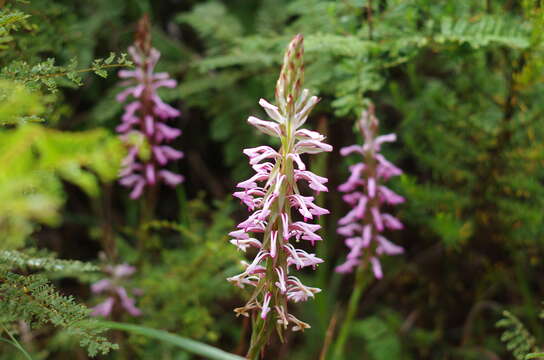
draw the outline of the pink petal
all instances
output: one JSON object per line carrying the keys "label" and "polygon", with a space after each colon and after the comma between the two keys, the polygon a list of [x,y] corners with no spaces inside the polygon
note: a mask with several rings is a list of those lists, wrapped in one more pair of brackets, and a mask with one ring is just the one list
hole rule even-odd
{"label": "pink petal", "polygon": [[179,184],[184,181],[184,177],[181,175],[173,173],[167,170],[160,170],[158,174],[159,178],[161,178],[168,185],[173,187]]}
{"label": "pink petal", "polygon": [[264,121],[253,116],[251,116],[247,119],[248,123],[255,127],[260,131],[268,135],[277,137],[281,137],[282,133],[281,132],[280,126],[276,123],[268,121]]}
{"label": "pink petal", "polygon": [[145,186],[145,182],[142,177],[136,184],[135,184],[133,189],[129,196],[131,197],[129,198],[135,199],[139,198],[143,192],[144,186]]}
{"label": "pink petal", "polygon": [[123,308],[133,316],[141,316],[142,314],[141,310],[135,307],[135,299],[128,297],[125,288],[121,287],[117,287],[117,293],[119,296],[121,300],[121,304]]}
{"label": "pink petal", "polygon": [[370,260],[372,267],[373,272],[375,276],[377,279],[381,279],[383,276],[381,265],[379,259],[375,257],[371,257]]}
{"label": "pink petal", "polygon": [[103,279],[91,285],[91,291],[96,294],[101,293],[110,288],[111,286],[112,285],[110,280],[108,279]]}
{"label": "pink petal", "polygon": [[363,154],[363,147],[358,145],[353,145],[345,147],[344,147],[340,150],[340,154],[343,156],[346,156],[354,152],[356,152],[362,154]]}
{"label": "pink petal", "polygon": [[145,169],[146,179],[148,183],[148,184],[153,185],[156,183],[155,168],[154,164],[150,163],[148,163],[145,165]]}
{"label": "pink petal", "polygon": [[376,207],[372,207],[371,210],[372,215],[374,223],[378,231],[383,231],[383,223],[381,215],[378,208]]}
{"label": "pink petal", "polygon": [[90,315],[96,317],[98,316],[107,317],[111,314],[113,307],[115,301],[113,297],[108,297],[105,301],[99,304],[92,308],[91,307],[92,313],[91,311]]}
{"label": "pink petal", "polygon": [[127,277],[133,274],[136,270],[136,268],[127,264],[121,264],[116,266],[115,267],[113,273],[114,278],[115,277]]}
{"label": "pink petal", "polygon": [[268,116],[279,123],[281,123],[285,121],[284,119],[279,112],[278,107],[273,105],[269,103],[264,99],[260,98],[259,103],[263,108],[268,115]]}
{"label": "pink petal", "polygon": [[180,130],[176,128],[170,127],[164,124],[159,122],[160,123],[156,123],[156,127],[158,132],[160,136],[164,137],[167,140],[172,140],[176,138],[181,134],[181,130]]}

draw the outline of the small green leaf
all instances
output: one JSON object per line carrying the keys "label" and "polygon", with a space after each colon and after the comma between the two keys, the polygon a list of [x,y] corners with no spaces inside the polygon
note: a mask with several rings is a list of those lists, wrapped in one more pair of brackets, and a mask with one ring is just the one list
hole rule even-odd
{"label": "small green leaf", "polygon": [[94,73],[103,78],[107,78],[108,74],[106,70],[102,69],[96,69],[95,68]]}
{"label": "small green leaf", "polygon": [[108,58],[104,60],[105,65],[106,64],[110,64],[115,60],[115,56],[116,56],[114,52],[110,52],[110,54]]}

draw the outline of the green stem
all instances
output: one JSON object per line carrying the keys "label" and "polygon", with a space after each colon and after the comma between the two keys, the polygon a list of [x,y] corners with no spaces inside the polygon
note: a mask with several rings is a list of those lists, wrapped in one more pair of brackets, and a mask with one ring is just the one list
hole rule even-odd
{"label": "green stem", "polygon": [[342,358],[344,350],[345,344],[349,336],[351,328],[351,325],[355,317],[360,299],[369,282],[365,275],[366,263],[363,263],[357,270],[354,289],[349,300],[348,308],[342,325],[334,347],[334,359],[338,360]]}
{"label": "green stem", "polygon": [[268,325],[269,321],[261,319],[259,315],[255,315],[256,319],[253,323],[253,330],[250,345],[246,358],[250,360],[260,360],[260,355],[268,339],[269,335],[269,327]]}
{"label": "green stem", "polygon": [[2,325],[2,329],[6,332],[11,339],[11,341],[10,341],[3,339],[1,339],[11,344],[15,347],[29,360],[33,360],[29,353],[25,350],[15,338],[8,330],[4,325]]}
{"label": "green stem", "polygon": [[143,260],[145,254],[149,247],[149,225],[154,217],[154,213],[156,204],[157,190],[157,186],[152,186],[147,189],[144,193],[144,198],[141,202],[140,217],[140,228],[139,232],[137,248],[139,253],[140,260]]}
{"label": "green stem", "polygon": [[372,13],[372,0],[368,0],[367,8],[367,12],[368,30],[368,34],[369,40],[373,40],[373,32]]}

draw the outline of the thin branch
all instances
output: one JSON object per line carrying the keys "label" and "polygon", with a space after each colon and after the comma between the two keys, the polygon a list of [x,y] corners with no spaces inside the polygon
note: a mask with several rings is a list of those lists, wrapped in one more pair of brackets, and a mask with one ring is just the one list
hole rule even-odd
{"label": "thin branch", "polygon": [[[32,78],[28,78],[18,79],[26,82],[37,81],[43,79],[58,77],[65,76],[69,73],[80,73],[93,72],[97,70],[108,69],[129,66],[126,64],[108,64],[104,65],[86,68],[72,71],[67,71],[48,74],[38,75]],[[14,76],[17,74],[8,72],[3,75]]]}

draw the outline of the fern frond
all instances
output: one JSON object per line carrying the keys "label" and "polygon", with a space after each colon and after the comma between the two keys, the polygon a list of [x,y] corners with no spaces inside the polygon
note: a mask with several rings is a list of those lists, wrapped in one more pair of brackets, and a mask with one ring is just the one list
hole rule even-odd
{"label": "fern frond", "polygon": [[239,20],[234,16],[229,13],[226,6],[219,2],[208,2],[195,5],[191,12],[180,14],[176,19],[178,22],[188,24],[194,28],[198,32],[200,36],[208,45],[211,52],[217,52],[219,48],[223,48],[231,42],[236,37],[242,35],[242,27]]}
{"label": "fern frond", "polygon": [[39,251],[35,249],[25,249],[24,251],[6,250],[0,252],[0,266],[4,266],[11,269],[28,270],[43,270],[51,272],[58,272],[74,274],[75,273],[82,272],[99,271],[98,267],[94,265],[75,260],[67,260],[57,259],[54,254],[43,251]]}
{"label": "fern frond", "polygon": [[433,40],[439,43],[455,42],[456,43],[465,43],[475,48],[496,44],[521,49],[528,47],[530,43],[530,38],[527,30],[520,23],[509,18],[487,15],[481,17],[476,21],[464,19],[455,20],[448,17],[441,20],[438,34],[434,35]]}
{"label": "fern frond", "polygon": [[380,49],[380,45],[378,43],[371,41],[359,39],[358,37],[352,36],[328,34],[319,34],[310,35],[305,38],[305,50],[308,54],[315,53],[322,55],[343,56],[350,57],[361,56]]}
{"label": "fern frond", "polygon": [[0,73],[0,79],[4,79],[19,82],[23,84],[27,87],[34,90],[44,88],[51,92],[56,92],[64,78],[64,84],[68,79],[72,86],[82,86],[82,80],[81,74],[92,72],[101,77],[106,78],[108,74],[107,70],[115,68],[132,66],[132,62],[127,59],[126,54],[117,55],[112,52],[109,57],[104,59],[100,58],[94,60],[91,66],[87,68],[78,68],[78,61],[73,57],[66,66],[55,65],[55,58],[50,58],[45,61],[35,64],[30,64],[25,61],[16,61],[11,63],[4,67]]}
{"label": "fern frond", "polygon": [[514,356],[518,360],[523,360],[527,359],[527,355],[531,352],[537,351],[535,346],[536,340],[529,332],[518,318],[509,312],[504,310],[503,314],[503,318],[497,322],[496,326],[505,329],[501,336],[501,341],[505,343],[507,348]]}
{"label": "fern frond", "polygon": [[111,343],[104,337],[100,335],[104,330],[98,327],[93,327],[92,322],[88,321],[89,310],[85,307],[76,303],[73,298],[60,295],[49,283],[47,279],[41,275],[24,276],[0,270],[0,323],[8,324],[17,321],[24,321],[31,326],[44,326],[48,324],[63,328],[71,334],[80,338],[81,345],[87,348],[89,355],[93,356],[99,353],[105,354],[113,349],[117,349],[117,345]]}

